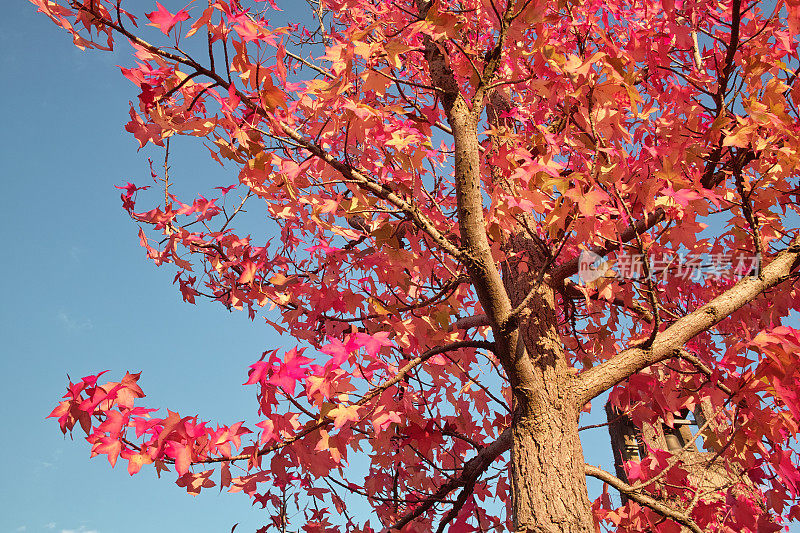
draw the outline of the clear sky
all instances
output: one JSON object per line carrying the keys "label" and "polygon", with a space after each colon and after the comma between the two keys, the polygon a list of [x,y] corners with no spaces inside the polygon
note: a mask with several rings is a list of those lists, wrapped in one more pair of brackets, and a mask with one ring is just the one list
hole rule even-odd
{"label": "clear sky", "polygon": [[[137,225],[126,216],[114,186],[129,181],[144,184],[150,180],[147,159],[164,155],[136,151],[138,144],[123,128],[128,119],[128,103],[138,92],[115,65],[131,65],[126,53],[83,53],[71,44],[71,39],[25,0],[6,2],[0,25],[0,98],[3,122],[0,132],[0,155],[2,179],[0,240],[3,244],[0,366],[3,476],[0,485],[0,531],[123,533],[145,531],[228,531],[239,521],[238,531],[255,531],[262,517],[243,495],[209,491],[194,499],[174,484],[174,474],[158,481],[152,467],[131,478],[122,460],[113,471],[104,458],[89,459],[89,446],[76,431],[75,442],[62,436],[54,419],[44,420],[66,389],[67,373],[75,379],[107,369],[113,377],[140,370],[148,404],[227,423],[251,418],[256,410],[254,388],[240,386],[246,381],[248,365],[282,342],[265,326],[209,303],[194,306],[182,303],[168,267],[159,269],[147,260],[138,243]],[[230,184],[236,180],[208,158],[202,145],[174,144],[174,179],[199,184],[195,190],[202,193],[208,184]]]}
{"label": "clear sky", "polygon": [[[147,407],[163,407],[225,424],[252,418],[256,410],[254,389],[242,387],[249,366],[264,350],[291,345],[291,339],[280,339],[258,320],[254,324],[242,313],[229,313],[220,306],[200,301],[197,307],[182,303],[170,267],[155,268],[138,244],[137,227],[121,208],[117,185],[130,181],[144,185],[150,180],[147,157],[162,158],[161,152],[136,151],[137,143],[122,127],[128,119],[128,101],[136,98],[137,91],[115,65],[131,66],[125,47],[115,54],[78,51],[67,36],[24,0],[8,1],[0,25],[0,96],[3,124],[0,128],[0,155],[2,178],[0,241],[4,249],[0,325],[3,341],[0,356],[0,413],[3,433],[0,532],[121,533],[148,531],[203,531],[227,533],[238,522],[237,531],[255,531],[266,517],[251,507],[246,496],[209,490],[194,498],[174,484],[174,474],[158,480],[152,467],[131,478],[122,460],[114,471],[104,458],[89,459],[89,447],[77,431],[75,442],[62,436],[54,419],[44,420],[63,394],[69,373],[74,379],[108,369],[112,379],[141,370]],[[172,177],[186,190],[202,192],[212,186],[233,184],[237,178],[212,162],[199,142],[173,140]],[[603,429],[586,434],[587,461],[612,469],[607,432]],[[586,424],[601,421],[602,403]]]}

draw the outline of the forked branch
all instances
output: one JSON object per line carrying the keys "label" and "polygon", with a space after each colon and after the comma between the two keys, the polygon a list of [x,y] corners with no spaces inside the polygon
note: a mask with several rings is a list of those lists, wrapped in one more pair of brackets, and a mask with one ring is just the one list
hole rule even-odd
{"label": "forked branch", "polygon": [[454,478],[440,486],[437,491],[408,513],[399,520],[387,528],[387,531],[399,530],[412,521],[426,512],[437,503],[441,502],[448,494],[459,487],[474,487],[475,482],[498,457],[510,449],[512,440],[511,429],[506,429],[495,441],[478,452],[476,456],[466,462],[459,476]]}

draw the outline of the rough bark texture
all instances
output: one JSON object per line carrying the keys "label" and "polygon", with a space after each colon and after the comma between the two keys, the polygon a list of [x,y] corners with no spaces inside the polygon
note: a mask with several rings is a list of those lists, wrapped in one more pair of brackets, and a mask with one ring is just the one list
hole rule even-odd
{"label": "rough bark texture", "polygon": [[518,420],[512,431],[511,472],[514,496],[515,531],[529,533],[588,532],[593,531],[585,480],[582,448],[578,437],[576,420],[577,416],[573,409],[554,408],[534,418]]}
{"label": "rough bark texture", "polygon": [[[572,381],[556,326],[555,296],[552,288],[542,283],[537,286],[529,308],[531,312],[520,324],[520,356],[529,358],[533,367],[533,383],[515,390],[516,413],[512,430],[511,475],[514,498],[513,505],[515,530],[519,532],[551,533],[562,532],[589,532],[594,531],[584,472],[583,453],[578,431],[579,408],[575,403],[571,388]],[[517,248],[524,248],[523,260],[511,261],[505,270],[506,286],[513,305],[518,305],[534,286],[536,274],[543,265],[535,259],[538,255],[535,249],[518,239]]]}

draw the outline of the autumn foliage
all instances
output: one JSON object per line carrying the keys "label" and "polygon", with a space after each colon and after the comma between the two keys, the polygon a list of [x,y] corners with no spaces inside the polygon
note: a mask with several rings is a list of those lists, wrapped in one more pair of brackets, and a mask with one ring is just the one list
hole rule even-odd
{"label": "autumn foliage", "polygon": [[[319,0],[297,21],[277,26],[280,3],[221,0],[147,8],[119,0],[30,0],[84,48],[133,50],[134,57],[121,70],[138,92],[125,128],[141,146],[162,146],[166,161],[137,183],[120,186],[123,207],[139,227],[140,244],[156,266],[169,264],[184,301],[213,300],[295,339],[292,349],[267,351],[251,366],[244,385],[258,392],[252,420],[223,425],[142,406],[138,373],[107,383],[100,373],[72,383],[53,415],[65,433],[79,426],[95,455],[105,455],[113,467],[121,459],[132,475],[149,466],[177,474],[177,484],[193,494],[215,485],[246,494],[268,513],[263,531],[479,531],[582,532],[775,531],[800,515],[797,437],[800,421],[800,330],[790,327],[789,315],[800,308],[797,290],[800,143],[798,1],[684,0]],[[669,428],[702,405],[694,439],[676,451],[642,445],[640,460],[626,462],[615,474],[583,463],[581,415],[607,391],[610,407],[637,428]],[[169,139],[193,136],[208,149],[209,163],[231,171],[231,181],[191,198],[178,198],[170,188]],[[273,221],[273,232],[253,236],[241,221],[244,210]],[[587,474],[605,482],[604,492],[592,503],[585,488]],[[363,499],[359,513],[343,502]],[[706,454],[689,453],[701,441]]]}

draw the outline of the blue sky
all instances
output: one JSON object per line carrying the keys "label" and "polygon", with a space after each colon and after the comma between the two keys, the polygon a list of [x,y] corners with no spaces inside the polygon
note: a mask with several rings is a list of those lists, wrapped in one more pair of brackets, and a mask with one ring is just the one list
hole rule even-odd
{"label": "blue sky", "polygon": [[[80,52],[66,35],[24,0],[9,3],[0,22],[0,91],[4,123],[0,131],[0,154],[3,164],[2,224],[0,231],[4,252],[0,330],[4,339],[0,364],[4,475],[0,485],[0,532],[119,533],[146,531],[228,531],[238,522],[237,531],[254,531],[264,518],[242,494],[219,493],[215,488],[193,498],[175,485],[172,474],[158,481],[152,468],[130,478],[123,462],[113,471],[103,458],[88,460],[89,448],[77,432],[75,441],[63,438],[54,420],[44,420],[64,391],[68,374],[74,378],[109,369],[114,377],[141,370],[147,405],[226,423],[252,418],[256,408],[253,389],[242,387],[249,366],[264,350],[291,345],[291,339],[281,339],[260,323],[206,302],[196,306],[182,303],[170,269],[153,267],[138,244],[137,227],[120,207],[118,185],[128,181],[144,184],[149,180],[148,155],[161,159],[160,152],[136,152],[137,142],[122,129],[128,118],[128,103],[137,92],[115,65],[131,65],[124,48],[116,54]],[[199,144],[180,139],[173,141],[172,178],[194,192],[235,182],[235,176],[212,162]],[[586,437],[587,461],[611,469],[607,432],[603,428]],[[599,422],[603,404],[598,404],[588,424]]]}
{"label": "blue sky", "polygon": [[[245,496],[211,491],[194,499],[174,484],[172,476],[158,481],[152,468],[130,478],[122,461],[113,471],[103,458],[89,460],[89,447],[76,432],[76,441],[64,438],[53,420],[44,419],[64,392],[68,375],[77,378],[106,369],[119,378],[127,370],[144,372],[141,382],[149,404],[213,420],[235,422],[255,414],[254,390],[243,387],[248,367],[266,349],[280,346],[282,341],[263,325],[251,323],[242,313],[229,313],[219,305],[184,305],[172,283],[173,271],[152,266],[138,244],[137,227],[121,208],[117,186],[129,180],[143,184],[150,179],[146,151],[136,154],[137,141],[124,131],[129,101],[138,94],[115,65],[129,62],[123,51],[118,54],[84,53],[73,47],[70,38],[25,1],[10,2],[0,23],[0,92],[4,123],[0,135],[3,181],[1,238],[5,248],[2,281],[3,303],[0,309],[3,344],[0,366],[4,474],[0,486],[0,531],[111,533],[196,530],[228,532],[239,521],[238,531],[252,531],[262,524]],[[174,177],[218,185],[236,180],[204,155],[205,148],[175,142]]]}

